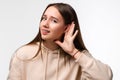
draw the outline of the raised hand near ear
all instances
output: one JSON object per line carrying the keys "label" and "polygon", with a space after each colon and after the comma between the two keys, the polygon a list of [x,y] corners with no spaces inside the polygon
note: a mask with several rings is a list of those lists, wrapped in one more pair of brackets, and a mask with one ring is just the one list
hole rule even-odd
{"label": "raised hand near ear", "polygon": [[70,24],[65,32],[65,34],[63,42],[62,42],[58,40],[55,41],[55,43],[59,45],[65,52],[71,55],[73,55],[76,50],[77,52],[77,49],[75,47],[73,42],[78,32],[78,30],[76,30],[74,34],[73,34],[75,26],[75,25],[72,21],[72,24]]}

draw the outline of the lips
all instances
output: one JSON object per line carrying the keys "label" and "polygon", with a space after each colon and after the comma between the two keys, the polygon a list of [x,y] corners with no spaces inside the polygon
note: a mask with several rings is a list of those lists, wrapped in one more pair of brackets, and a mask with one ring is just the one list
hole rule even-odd
{"label": "lips", "polygon": [[42,29],[41,31],[43,35],[48,35],[46,34],[50,33],[50,31],[45,29]]}

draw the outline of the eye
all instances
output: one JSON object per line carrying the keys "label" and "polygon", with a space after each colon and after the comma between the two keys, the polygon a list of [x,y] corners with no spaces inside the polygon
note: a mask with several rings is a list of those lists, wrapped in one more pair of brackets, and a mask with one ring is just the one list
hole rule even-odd
{"label": "eye", "polygon": [[47,20],[47,17],[43,16],[42,19],[43,21]]}
{"label": "eye", "polygon": [[58,22],[56,19],[52,19],[53,24],[54,23],[58,23]]}

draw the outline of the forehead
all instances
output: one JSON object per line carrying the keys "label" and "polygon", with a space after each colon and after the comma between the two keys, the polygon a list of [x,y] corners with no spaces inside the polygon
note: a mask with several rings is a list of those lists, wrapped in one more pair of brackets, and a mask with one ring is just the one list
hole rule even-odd
{"label": "forehead", "polygon": [[44,15],[49,16],[53,16],[59,19],[63,19],[62,16],[56,7],[52,6],[51,6],[49,7],[48,7],[44,13]]}

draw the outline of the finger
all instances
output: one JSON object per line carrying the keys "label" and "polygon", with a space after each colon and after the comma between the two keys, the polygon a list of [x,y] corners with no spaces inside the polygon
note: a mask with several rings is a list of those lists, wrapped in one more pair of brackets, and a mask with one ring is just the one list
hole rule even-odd
{"label": "finger", "polygon": [[73,39],[74,40],[78,33],[78,30],[77,29],[72,37]]}

